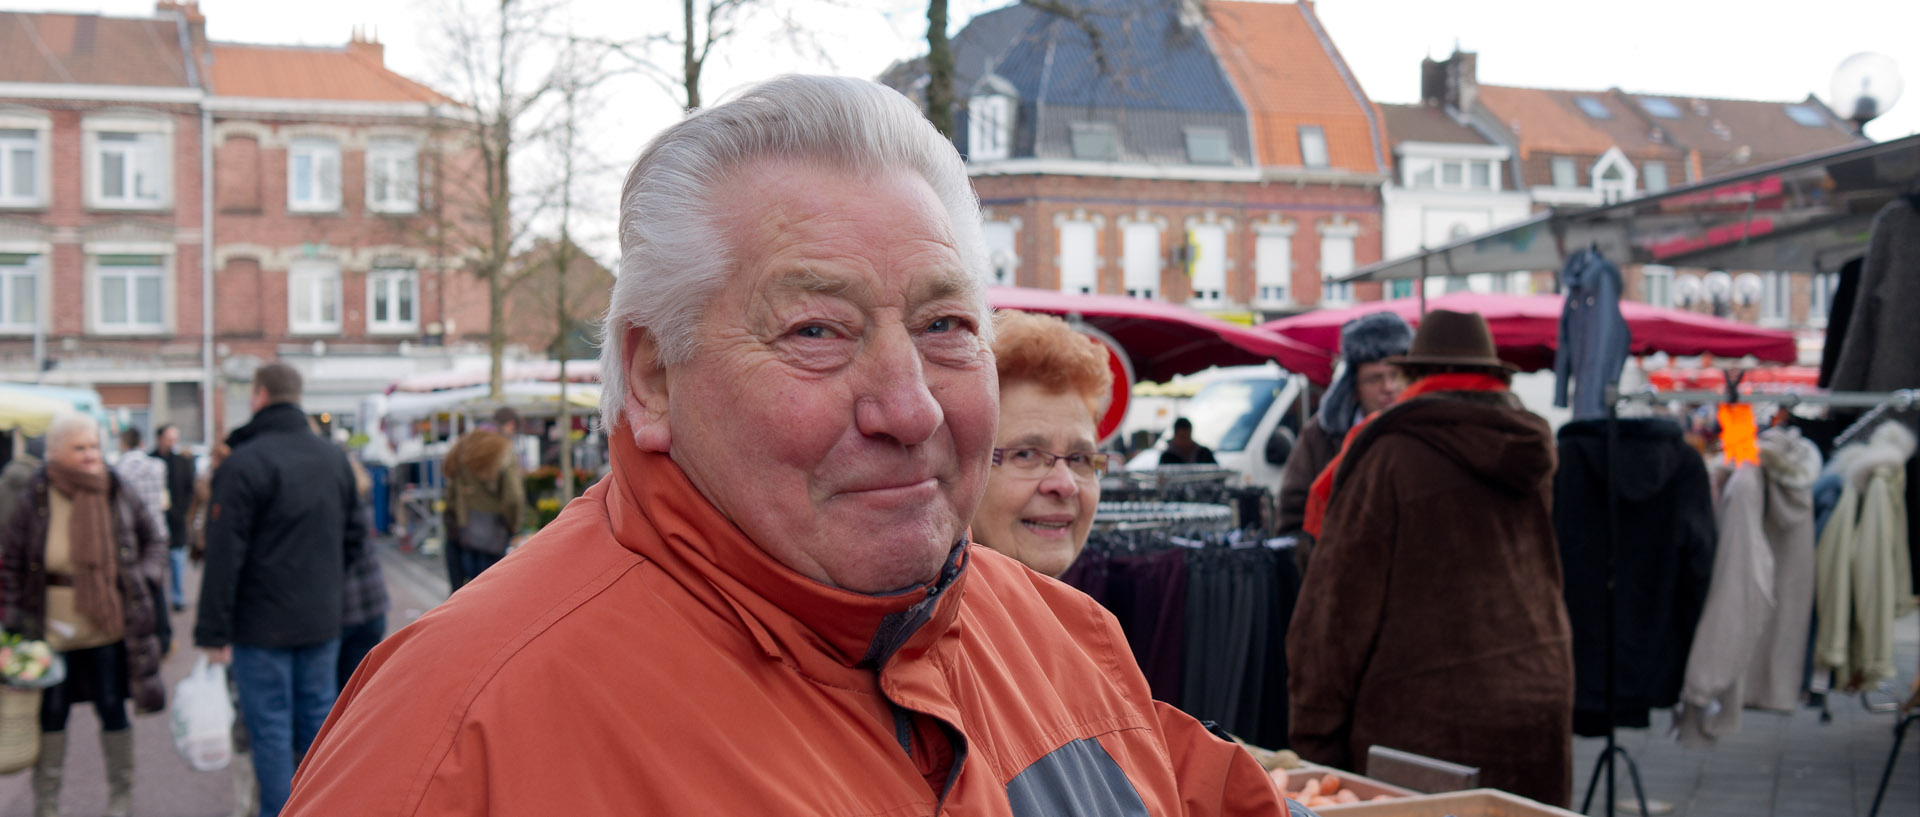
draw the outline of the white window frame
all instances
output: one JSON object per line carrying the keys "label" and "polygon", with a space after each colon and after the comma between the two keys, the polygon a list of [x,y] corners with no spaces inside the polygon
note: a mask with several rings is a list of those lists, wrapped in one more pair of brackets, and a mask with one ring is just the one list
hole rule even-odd
{"label": "white window frame", "polygon": [[1811,275],[1811,284],[1808,313],[1806,323],[1810,327],[1823,329],[1827,326],[1832,304],[1832,297],[1838,284],[1838,273],[1822,272]]}
{"label": "white window frame", "polygon": [[[1648,194],[1664,192],[1671,187],[1670,178],[1667,173],[1667,165],[1661,160],[1647,160],[1643,165],[1641,174],[1644,191]],[[1658,181],[1658,188],[1654,186],[1656,176]]]}
{"label": "white window frame", "polygon": [[[1100,223],[1096,220],[1083,218],[1079,219],[1064,219],[1058,223],[1060,246],[1058,269],[1060,291],[1068,293],[1097,293],[1100,267],[1099,248]],[[1085,253],[1078,252],[1084,245]]]}
{"label": "white window frame", "polygon": [[1293,271],[1292,254],[1292,241],[1295,230],[1292,224],[1258,224],[1255,228],[1255,302],[1258,306],[1280,308],[1291,306],[1294,301],[1291,284]]}
{"label": "white window frame", "polygon": [[1161,248],[1163,227],[1157,221],[1130,221],[1123,219],[1120,223],[1122,242],[1123,276],[1124,291],[1128,296],[1149,299],[1159,297],[1162,281],[1161,275],[1163,267]]}
{"label": "white window frame", "polygon": [[[1637,170],[1618,147],[1610,149],[1589,168],[1589,176],[1593,190],[1600,194],[1603,202],[1612,203],[1632,198],[1637,182]],[[1610,180],[1604,178],[1609,170],[1617,171],[1619,178]]]}
{"label": "white window frame", "polygon": [[[25,256],[24,263],[0,265],[0,334],[32,334],[45,311],[43,303],[48,298],[45,270],[47,256],[45,247],[22,247],[17,249],[0,242],[0,256]],[[31,288],[31,319],[24,322],[14,320],[14,313],[19,303],[15,300],[17,281],[29,280]]]}
{"label": "white window frame", "polygon": [[1792,275],[1784,271],[1766,271],[1761,273],[1763,287],[1758,321],[1763,325],[1772,326],[1784,326],[1790,323],[1792,302]]}
{"label": "white window frame", "polygon": [[[419,145],[410,139],[377,138],[370,142],[365,152],[365,200],[368,211],[386,214],[414,214],[419,210]],[[382,178],[388,182],[384,186],[378,183]]]}
{"label": "white window frame", "polygon": [[[377,266],[368,272],[366,279],[366,305],[367,333],[372,334],[407,334],[416,333],[420,324],[419,274],[417,268],[397,266]],[[397,308],[399,296],[405,296],[410,307],[410,316],[404,320],[391,317],[381,319],[376,308],[377,300],[380,294],[387,294],[390,313]]]}
{"label": "white window frame", "polygon": [[[298,335],[339,334],[342,327],[341,314],[343,310],[341,266],[336,262],[327,260],[301,260],[290,263],[287,274],[287,323],[289,334]],[[301,290],[305,290],[314,308],[314,314],[301,315],[297,298]],[[330,318],[318,313],[330,288],[335,312]]]}
{"label": "white window frame", "polygon": [[[1331,168],[1330,146],[1322,126],[1315,124],[1303,124],[1296,127],[1303,168]],[[1317,146],[1318,162],[1314,161],[1313,151],[1308,150],[1310,146]]]}
{"label": "white window frame", "polygon": [[[0,111],[0,131],[28,131],[28,138],[0,137],[0,208],[43,208],[49,201],[48,190],[50,183],[50,120],[45,116]],[[13,193],[17,179],[15,174],[17,153],[21,151],[32,151],[30,171],[33,175],[33,194],[24,196]]]}
{"label": "white window frame", "polygon": [[1227,290],[1230,276],[1230,225],[1217,222],[1199,222],[1188,224],[1188,243],[1194,255],[1191,261],[1190,294],[1189,304],[1196,307],[1222,308],[1230,301]]}
{"label": "white window frame", "polygon": [[[323,213],[338,212],[341,208],[341,150],[339,141],[326,137],[297,137],[289,143],[287,151],[287,211],[295,213]],[[299,197],[301,158],[307,159],[307,166],[313,174],[309,197]],[[331,190],[328,189],[327,166],[331,162]]]}
{"label": "white window frame", "polygon": [[[85,160],[85,203],[91,209],[132,210],[160,210],[172,207],[173,122],[171,118],[127,116],[93,116],[83,120]],[[105,192],[107,172],[106,154],[112,149],[129,144],[133,146],[121,161],[122,195],[110,197]],[[142,197],[132,194],[138,187],[142,168],[146,171],[153,186],[153,196]],[[131,135],[132,141],[117,138]]]}
{"label": "white window frame", "polygon": [[1643,302],[1656,307],[1665,308],[1674,308],[1674,293],[1675,271],[1672,267],[1661,265],[1647,265],[1642,267],[1642,275],[1641,294]]}
{"label": "white window frame", "polygon": [[[1357,262],[1355,253],[1360,227],[1356,222],[1343,221],[1336,223],[1324,223],[1319,226],[1321,244],[1319,261],[1322,284],[1321,306],[1353,304],[1353,284],[1349,282],[1336,282],[1334,278],[1351,273]],[[1343,241],[1345,250],[1336,250]],[[1335,259],[1335,263],[1329,264],[1329,258]]]}
{"label": "white window frame", "polygon": [[[167,245],[132,244],[128,245],[88,244],[85,249],[88,264],[87,315],[93,333],[108,335],[142,335],[163,334],[169,331],[173,300],[171,288],[172,248]],[[157,320],[141,320],[138,279],[155,279],[158,283],[159,315]],[[127,311],[124,320],[109,322],[106,312],[106,292],[110,286],[122,286]],[[151,256],[156,262],[149,266],[105,265],[101,259],[111,256]]]}
{"label": "white window frame", "polygon": [[1013,218],[1002,221],[988,219],[983,221],[983,236],[988,254],[989,270],[994,276],[993,284],[1001,286],[1018,286],[1018,273],[1021,260],[1018,251],[1018,236],[1021,225],[1021,219]]}
{"label": "white window frame", "polygon": [[1559,189],[1578,189],[1578,173],[1577,164],[1574,158],[1563,156],[1555,156],[1550,158],[1550,186]]}
{"label": "white window frame", "polygon": [[1011,154],[1014,111],[1013,100],[1003,93],[976,94],[969,100],[968,135],[968,160],[981,161],[1007,159]]}

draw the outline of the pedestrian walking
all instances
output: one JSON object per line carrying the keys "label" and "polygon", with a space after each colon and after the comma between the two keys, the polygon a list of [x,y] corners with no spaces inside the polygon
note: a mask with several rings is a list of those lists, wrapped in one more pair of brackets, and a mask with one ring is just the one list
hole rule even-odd
{"label": "pedestrian walking", "polygon": [[166,512],[169,552],[169,572],[168,599],[173,612],[185,609],[184,576],[187,565],[186,550],[189,542],[190,512],[195,493],[196,469],[193,457],[179,451],[179,427],[170,423],[161,427],[155,434],[155,445],[152,456],[166,464],[166,483],[169,500]]}
{"label": "pedestrian walking", "polygon": [[[367,654],[383,639],[386,633],[386,617],[390,603],[383,572],[372,542],[368,541],[364,546],[350,552],[343,580],[343,601],[341,645],[337,666],[337,683],[344,686]],[[350,458],[358,502],[355,512],[365,530],[372,530],[371,478],[358,461]]]}
{"label": "pedestrian walking", "polygon": [[134,753],[127,701],[141,714],[163,710],[166,698],[161,678],[162,649],[155,626],[162,613],[153,590],[161,585],[165,554],[164,536],[130,487],[104,465],[97,422],[83,413],[57,415],[47,432],[47,463],[32,474],[0,544],[0,588],[6,629],[28,639],[45,640],[64,660],[68,674],[62,683],[43,692],[40,716],[41,748],[32,776],[35,817],[57,817],[65,767],[68,713],[73,704],[92,702],[102,728],[100,739],[108,783],[107,817],[128,817],[132,812]]}
{"label": "pedestrian walking", "polygon": [[231,452],[215,473],[211,489],[206,555],[194,639],[215,663],[230,663],[253,758],[261,817],[276,816],[287,800],[294,768],[311,743],[336,696],[345,566],[364,544],[365,528],[355,510],[356,486],[345,453],[313,432],[299,404],[302,377],[287,363],[271,363],[257,369],[251,394],[252,420],[228,436]]}
{"label": "pedestrian walking", "polygon": [[138,428],[128,426],[119,433],[122,451],[118,461],[113,467],[114,473],[127,487],[153,521],[155,528],[164,537],[167,531],[166,513],[169,501],[166,464],[141,449],[142,435]]}
{"label": "pedestrian walking", "polygon": [[1154,702],[1114,619],[1090,598],[965,537],[988,481],[998,406],[980,212],[961,159],[905,96],[854,78],[783,76],[691,115],[655,138],[628,176],[622,206],[623,268],[611,298],[602,372],[613,472],[515,553],[371,653],[302,768],[290,815],[613,815],[617,814],[1284,815],[1289,810],[1253,756],[1174,708]]}
{"label": "pedestrian walking", "polygon": [[443,516],[450,591],[457,591],[499,561],[525,520],[525,487],[515,443],[515,422],[496,429],[477,429],[462,436],[449,450],[444,463],[445,493]]}

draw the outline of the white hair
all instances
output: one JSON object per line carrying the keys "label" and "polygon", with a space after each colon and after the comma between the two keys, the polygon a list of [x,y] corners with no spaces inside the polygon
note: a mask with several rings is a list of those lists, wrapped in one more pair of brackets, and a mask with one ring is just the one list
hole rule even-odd
{"label": "white hair", "polygon": [[[628,329],[644,328],[651,334],[661,366],[683,363],[692,356],[700,320],[708,301],[732,270],[733,251],[716,225],[720,212],[714,197],[740,168],[758,159],[787,159],[861,175],[903,170],[925,180],[946,210],[960,259],[973,285],[972,296],[980,316],[986,317],[987,261],[977,199],[958,153],[906,97],[877,83],[848,77],[787,75],[748,88],[726,103],[695,113],[661,133],[645,149],[628,174],[621,197],[620,228],[621,257],[601,340],[602,423],[611,428],[627,403]],[[990,343],[991,321],[981,320],[981,330]]]}
{"label": "white hair", "polygon": [[49,456],[73,434],[85,431],[94,433],[97,437],[99,433],[99,422],[91,415],[75,411],[58,413],[51,421],[45,436],[45,444]]}

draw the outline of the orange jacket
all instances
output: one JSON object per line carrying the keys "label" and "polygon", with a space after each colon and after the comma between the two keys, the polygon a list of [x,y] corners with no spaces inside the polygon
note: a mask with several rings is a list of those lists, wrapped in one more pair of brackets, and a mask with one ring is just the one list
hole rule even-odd
{"label": "orange jacket", "polygon": [[376,649],[356,673],[299,770],[288,815],[1108,815],[1283,815],[1288,812],[1258,763],[1181,712],[1153,701],[1115,620],[1087,597],[983,547],[959,546],[940,582],[894,595],[864,596],[812,582],[771,559],[718,513],[667,457],[642,453],[616,431],[616,473],[579,499],[528,545]]}

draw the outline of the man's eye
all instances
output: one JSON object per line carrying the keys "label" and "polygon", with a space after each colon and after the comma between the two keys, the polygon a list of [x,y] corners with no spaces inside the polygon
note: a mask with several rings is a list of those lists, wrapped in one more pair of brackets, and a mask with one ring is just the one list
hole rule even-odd
{"label": "man's eye", "polygon": [[833,336],[832,330],[821,324],[807,324],[796,329],[794,333],[798,337],[810,339],[827,339]]}
{"label": "man's eye", "polygon": [[945,333],[965,328],[967,322],[962,318],[955,316],[947,316],[935,320],[928,325],[927,331],[934,333]]}
{"label": "man's eye", "polygon": [[1016,449],[1010,452],[1013,462],[1017,464],[1026,464],[1037,462],[1041,457],[1040,453],[1037,449],[1025,448],[1020,449]]}

